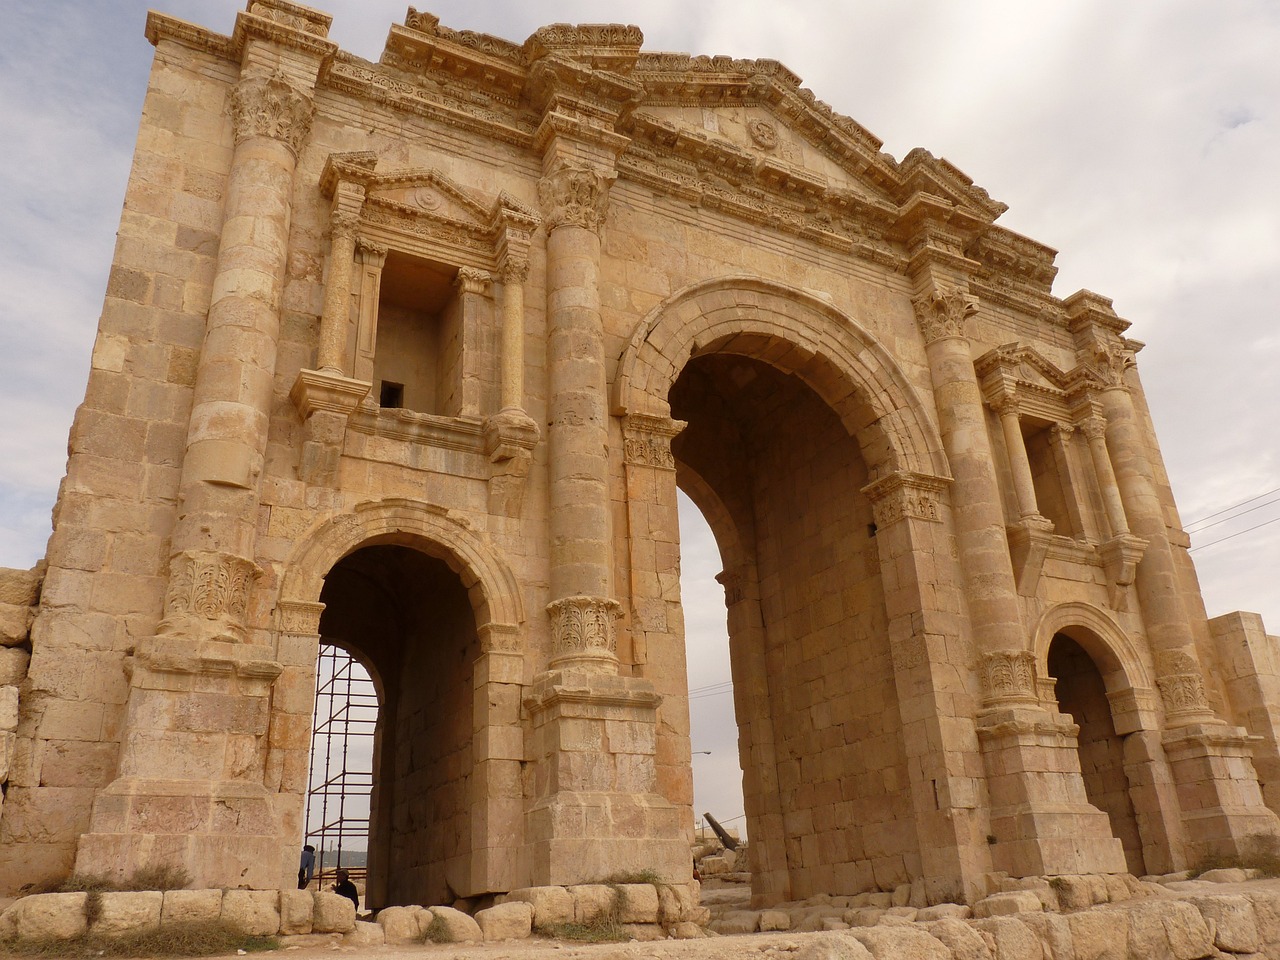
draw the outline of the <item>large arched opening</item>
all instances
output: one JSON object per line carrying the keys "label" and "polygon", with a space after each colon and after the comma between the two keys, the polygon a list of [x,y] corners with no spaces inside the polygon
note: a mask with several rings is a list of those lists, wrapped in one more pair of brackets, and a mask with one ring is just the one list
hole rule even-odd
{"label": "large arched opening", "polygon": [[922,476],[946,476],[940,445],[905,378],[871,336],[821,300],[759,280],[730,279],[687,290],[651,315],[622,355],[614,412],[672,419],[688,424],[670,440],[676,483],[698,507],[715,535],[723,565],[738,742],[755,893],[767,900],[892,888],[925,875],[912,777],[908,746],[891,643],[893,613],[887,604],[873,503],[863,488],[890,474],[911,470]]}

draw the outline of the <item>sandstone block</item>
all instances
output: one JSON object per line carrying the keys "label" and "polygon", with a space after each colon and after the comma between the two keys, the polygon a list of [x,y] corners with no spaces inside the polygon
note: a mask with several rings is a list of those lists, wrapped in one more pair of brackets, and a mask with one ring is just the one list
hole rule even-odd
{"label": "sandstone block", "polygon": [[696,896],[688,885],[671,885],[663,884],[655,888],[659,903],[658,922],[670,924],[685,920],[692,919],[691,912],[696,906]]}
{"label": "sandstone block", "polygon": [[780,910],[765,910],[760,912],[759,927],[760,932],[777,931],[791,930],[791,917],[787,912]]}
{"label": "sandstone block", "polygon": [[248,936],[273,936],[280,931],[281,918],[279,909],[280,897],[278,890],[228,890],[223,893],[221,919],[233,928]]}
{"label": "sandstone block", "polygon": [[859,928],[852,931],[851,935],[864,945],[875,960],[951,960],[951,953],[943,943],[926,932],[915,927],[900,926]]}
{"label": "sandstone block", "polygon": [[1280,891],[1265,891],[1251,892],[1249,896],[1254,908],[1255,919],[1260,938],[1267,944],[1280,943]]}
{"label": "sandstone block", "polygon": [[1204,919],[1211,922],[1211,927],[1214,933],[1214,945],[1220,950],[1232,953],[1252,953],[1261,949],[1261,941],[1253,903],[1247,897],[1239,895],[1216,896],[1191,898],[1190,902],[1197,908]]}
{"label": "sandstone block", "polygon": [[0,603],[0,646],[10,647],[20,645],[27,642],[33,618],[33,610],[28,607],[4,603]]}
{"label": "sandstone block", "polygon": [[157,891],[140,892],[110,892],[101,894],[101,913],[92,926],[93,932],[109,935],[132,933],[158,927],[161,921],[163,894]]}
{"label": "sandstone block", "polygon": [[666,930],[660,925],[653,923],[638,923],[634,924],[621,924],[622,935],[628,939],[640,942],[651,942],[666,939],[667,935]]}
{"label": "sandstone block", "polygon": [[892,893],[892,907],[901,907],[908,906],[910,902],[912,891],[912,885],[908,883],[897,885]]}
{"label": "sandstone block", "polygon": [[0,647],[0,685],[17,685],[26,677],[30,656],[28,651],[20,647]]}
{"label": "sandstone block", "polygon": [[44,562],[29,570],[22,570],[11,568],[0,568],[0,604],[28,607],[35,605],[39,601],[40,588],[44,573]]}
{"label": "sandstone block", "polygon": [[872,955],[863,944],[849,936],[836,933],[826,933],[806,938],[800,950],[795,954],[796,960],[871,960]]}
{"label": "sandstone block", "polygon": [[87,926],[84,910],[85,893],[55,893],[25,897],[16,902],[11,909],[15,912],[15,932],[22,939],[69,939],[85,933]]}
{"label": "sandstone block", "polygon": [[1124,912],[1116,910],[1092,910],[1073,914],[1067,918],[1071,941],[1074,949],[1075,960],[1125,960],[1128,955],[1128,918]]}
{"label": "sandstone block", "polygon": [[1092,889],[1087,876],[1056,876],[1049,882],[1057,895],[1059,909],[1066,911],[1072,911],[1086,909],[1092,904]]}
{"label": "sandstone block", "polygon": [[983,936],[974,928],[960,919],[952,918],[944,918],[929,923],[924,927],[928,933],[947,947],[951,952],[953,960],[992,960],[991,950]]}
{"label": "sandstone block", "polygon": [[574,918],[574,898],[565,887],[551,886],[540,886],[513,890],[506,897],[506,901],[518,900],[527,902],[532,906],[534,928],[540,930],[559,924],[572,922]]}
{"label": "sandstone block", "polygon": [[1197,876],[1196,880],[1215,883],[1241,883],[1249,879],[1248,875],[1245,870],[1237,868],[1223,868],[1205,871]]}
{"label": "sandstone block", "polygon": [[[17,686],[11,685],[0,686],[0,731],[10,732],[16,730],[18,722],[19,702],[19,691]],[[0,655],[10,651],[0,647]]]}
{"label": "sandstone block", "polygon": [[1133,898],[1133,893],[1124,876],[1116,875],[1107,875],[1103,878],[1106,888],[1108,902],[1116,903],[1124,902]]}
{"label": "sandstone block", "polygon": [[1012,917],[994,917],[989,919],[975,921],[974,927],[983,933],[992,948],[995,960],[1021,960],[1043,956],[1041,944],[1035,933],[1026,925],[1019,920]]}
{"label": "sandstone block", "polygon": [[280,895],[280,933],[284,935],[303,935],[311,933],[313,924],[314,900],[311,892],[304,890],[281,890]]}
{"label": "sandstone block", "polygon": [[585,884],[572,886],[567,888],[573,900],[573,922],[582,924],[589,923],[596,919],[613,911],[619,898],[613,887],[605,884]]}
{"label": "sandstone block", "polygon": [[405,907],[388,907],[378,912],[376,921],[383,929],[385,943],[401,943],[418,941],[421,935],[421,928],[418,911]]}
{"label": "sandstone block", "polygon": [[531,905],[523,901],[511,901],[477,912],[475,919],[483,934],[485,941],[509,939],[524,939],[530,935],[532,928],[533,909]]}
{"label": "sandstone block", "polygon": [[480,942],[484,941],[484,935],[476,920],[465,913],[450,907],[434,906],[429,909],[434,918],[443,929],[446,942],[458,943],[463,942]]}
{"label": "sandstone block", "polygon": [[214,889],[202,890],[173,890],[164,892],[160,920],[161,924],[196,923],[206,923],[214,921],[220,917],[222,902],[222,891]]}
{"label": "sandstone block", "polygon": [[1170,957],[1174,960],[1196,960],[1213,954],[1213,939],[1207,925],[1198,910],[1191,904],[1176,900],[1148,900],[1129,909],[1129,949],[1131,958]]}
{"label": "sandstone block", "polygon": [[946,919],[955,919],[964,920],[972,917],[972,909],[968,906],[963,904],[945,903],[919,909],[916,916],[916,920],[923,923]]}
{"label": "sandstone block", "polygon": [[660,905],[657,888],[653,884],[642,883],[638,884],[621,884],[618,888],[621,892],[621,912],[620,921],[626,924],[650,924],[658,922]]}
{"label": "sandstone block", "polygon": [[744,934],[756,932],[759,928],[760,914],[754,911],[731,911],[712,921],[710,929],[719,934]]}
{"label": "sandstone block", "polygon": [[352,928],[343,935],[343,945],[349,947],[364,947],[381,945],[385,943],[384,928],[376,922],[354,921]]}
{"label": "sandstone block", "polygon": [[698,924],[688,921],[683,921],[673,924],[670,930],[670,936],[678,940],[706,938],[707,934]]}
{"label": "sandstone block", "polygon": [[347,898],[328,891],[313,891],[313,933],[348,933],[353,929],[356,913],[354,904]]}
{"label": "sandstone block", "polygon": [[979,919],[998,916],[1006,916],[1025,913],[1040,913],[1044,908],[1041,900],[1034,891],[1013,891],[1005,893],[994,894],[979,901],[973,906],[973,915]]}
{"label": "sandstone block", "polygon": [[845,912],[842,918],[851,926],[874,926],[887,913],[884,908],[865,906],[854,908]]}

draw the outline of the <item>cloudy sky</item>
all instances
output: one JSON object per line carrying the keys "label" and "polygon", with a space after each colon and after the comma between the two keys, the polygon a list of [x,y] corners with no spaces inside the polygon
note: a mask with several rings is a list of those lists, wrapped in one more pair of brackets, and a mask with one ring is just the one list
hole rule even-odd
{"label": "cloudy sky", "polygon": [[[1061,251],[1055,293],[1063,297],[1083,287],[1108,295],[1147,347],[1138,360],[1211,615],[1241,608],[1262,613],[1272,632],[1280,632],[1280,434],[1276,374],[1280,367],[1280,63],[1280,6],[1267,0],[1164,0],[1160,3],[1117,3],[1112,0],[854,0],[780,3],[755,0],[554,0],[420,2],[448,25],[521,40],[543,23],[623,21],[642,26],[647,49],[781,59],[819,96],[875,133],[898,159],[918,145],[950,160],[1010,208],[1000,222]],[[0,463],[0,565],[27,567],[43,554],[72,414],[81,399],[152,52],[142,35],[146,4],[134,0],[7,0],[0,37],[0,294],[0,388],[5,446]],[[711,688],[694,700],[696,749],[697,807],[729,818],[741,812],[729,696],[710,686],[728,679],[722,608],[693,599],[687,604],[692,688]],[[390,23],[404,20],[403,0],[332,0],[333,38],[352,53],[377,60]],[[716,552],[704,534],[691,538],[683,564],[689,598],[718,597]],[[241,3],[230,0],[158,0],[163,11],[229,33]]]}

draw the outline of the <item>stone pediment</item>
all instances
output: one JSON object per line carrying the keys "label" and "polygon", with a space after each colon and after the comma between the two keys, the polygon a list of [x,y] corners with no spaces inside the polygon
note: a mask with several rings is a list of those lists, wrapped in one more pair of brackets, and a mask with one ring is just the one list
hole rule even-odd
{"label": "stone pediment", "polygon": [[1004,397],[1016,397],[1033,412],[1047,419],[1064,419],[1069,410],[1087,403],[1090,393],[1101,384],[1096,374],[1086,366],[1080,365],[1064,371],[1032,346],[1014,342],[998,346],[979,357],[974,364],[988,403],[994,404]]}

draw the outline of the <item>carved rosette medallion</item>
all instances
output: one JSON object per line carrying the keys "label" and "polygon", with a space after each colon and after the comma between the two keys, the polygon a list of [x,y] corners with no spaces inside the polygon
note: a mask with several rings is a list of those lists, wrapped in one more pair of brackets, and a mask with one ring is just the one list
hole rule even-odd
{"label": "carved rosette medallion", "polygon": [[954,288],[949,290],[940,290],[928,295],[917,297],[912,300],[917,322],[927,344],[949,337],[966,337],[965,321],[979,310],[977,299],[964,289]]}
{"label": "carved rosette medallion", "polygon": [[167,623],[191,619],[220,624],[236,638],[242,635],[250,591],[255,580],[262,574],[262,570],[250,560],[228,554],[191,551],[179,554],[172,559],[165,607]]}
{"label": "carved rosette medallion", "polygon": [[981,664],[981,680],[985,705],[1038,702],[1035,679],[1035,656],[1029,651],[1002,650],[984,655]]}
{"label": "carved rosette medallion", "polygon": [[616,601],[608,598],[585,596],[572,596],[553,601],[546,608],[551,619],[553,664],[562,662],[602,660],[616,662],[617,640],[615,622],[621,615],[621,605]]}
{"label": "carved rosette medallion", "polygon": [[900,471],[889,475],[862,488],[862,492],[871,500],[874,519],[878,529],[883,529],[903,519],[910,519],[941,523],[940,498],[948,481],[936,477]]}
{"label": "carved rosette medallion", "polygon": [[234,133],[236,143],[255,137],[267,137],[284,143],[296,155],[310,128],[313,111],[312,99],[302,93],[280,74],[269,77],[248,77],[241,80],[232,90],[231,105]]}
{"label": "carved rosette medallion", "polygon": [[671,451],[671,440],[685,428],[686,422],[639,414],[633,414],[626,417],[624,424],[624,457],[627,464],[653,467],[674,470],[675,466],[674,457]]}
{"label": "carved rosette medallion", "polygon": [[747,125],[748,133],[753,143],[763,149],[771,150],[777,146],[778,142],[777,131],[773,125],[763,120],[752,120]]}
{"label": "carved rosette medallion", "polygon": [[608,201],[608,191],[611,179],[586,166],[562,163],[538,183],[539,202],[544,211],[544,220],[548,233],[561,226],[575,226],[597,232],[604,223]]}

